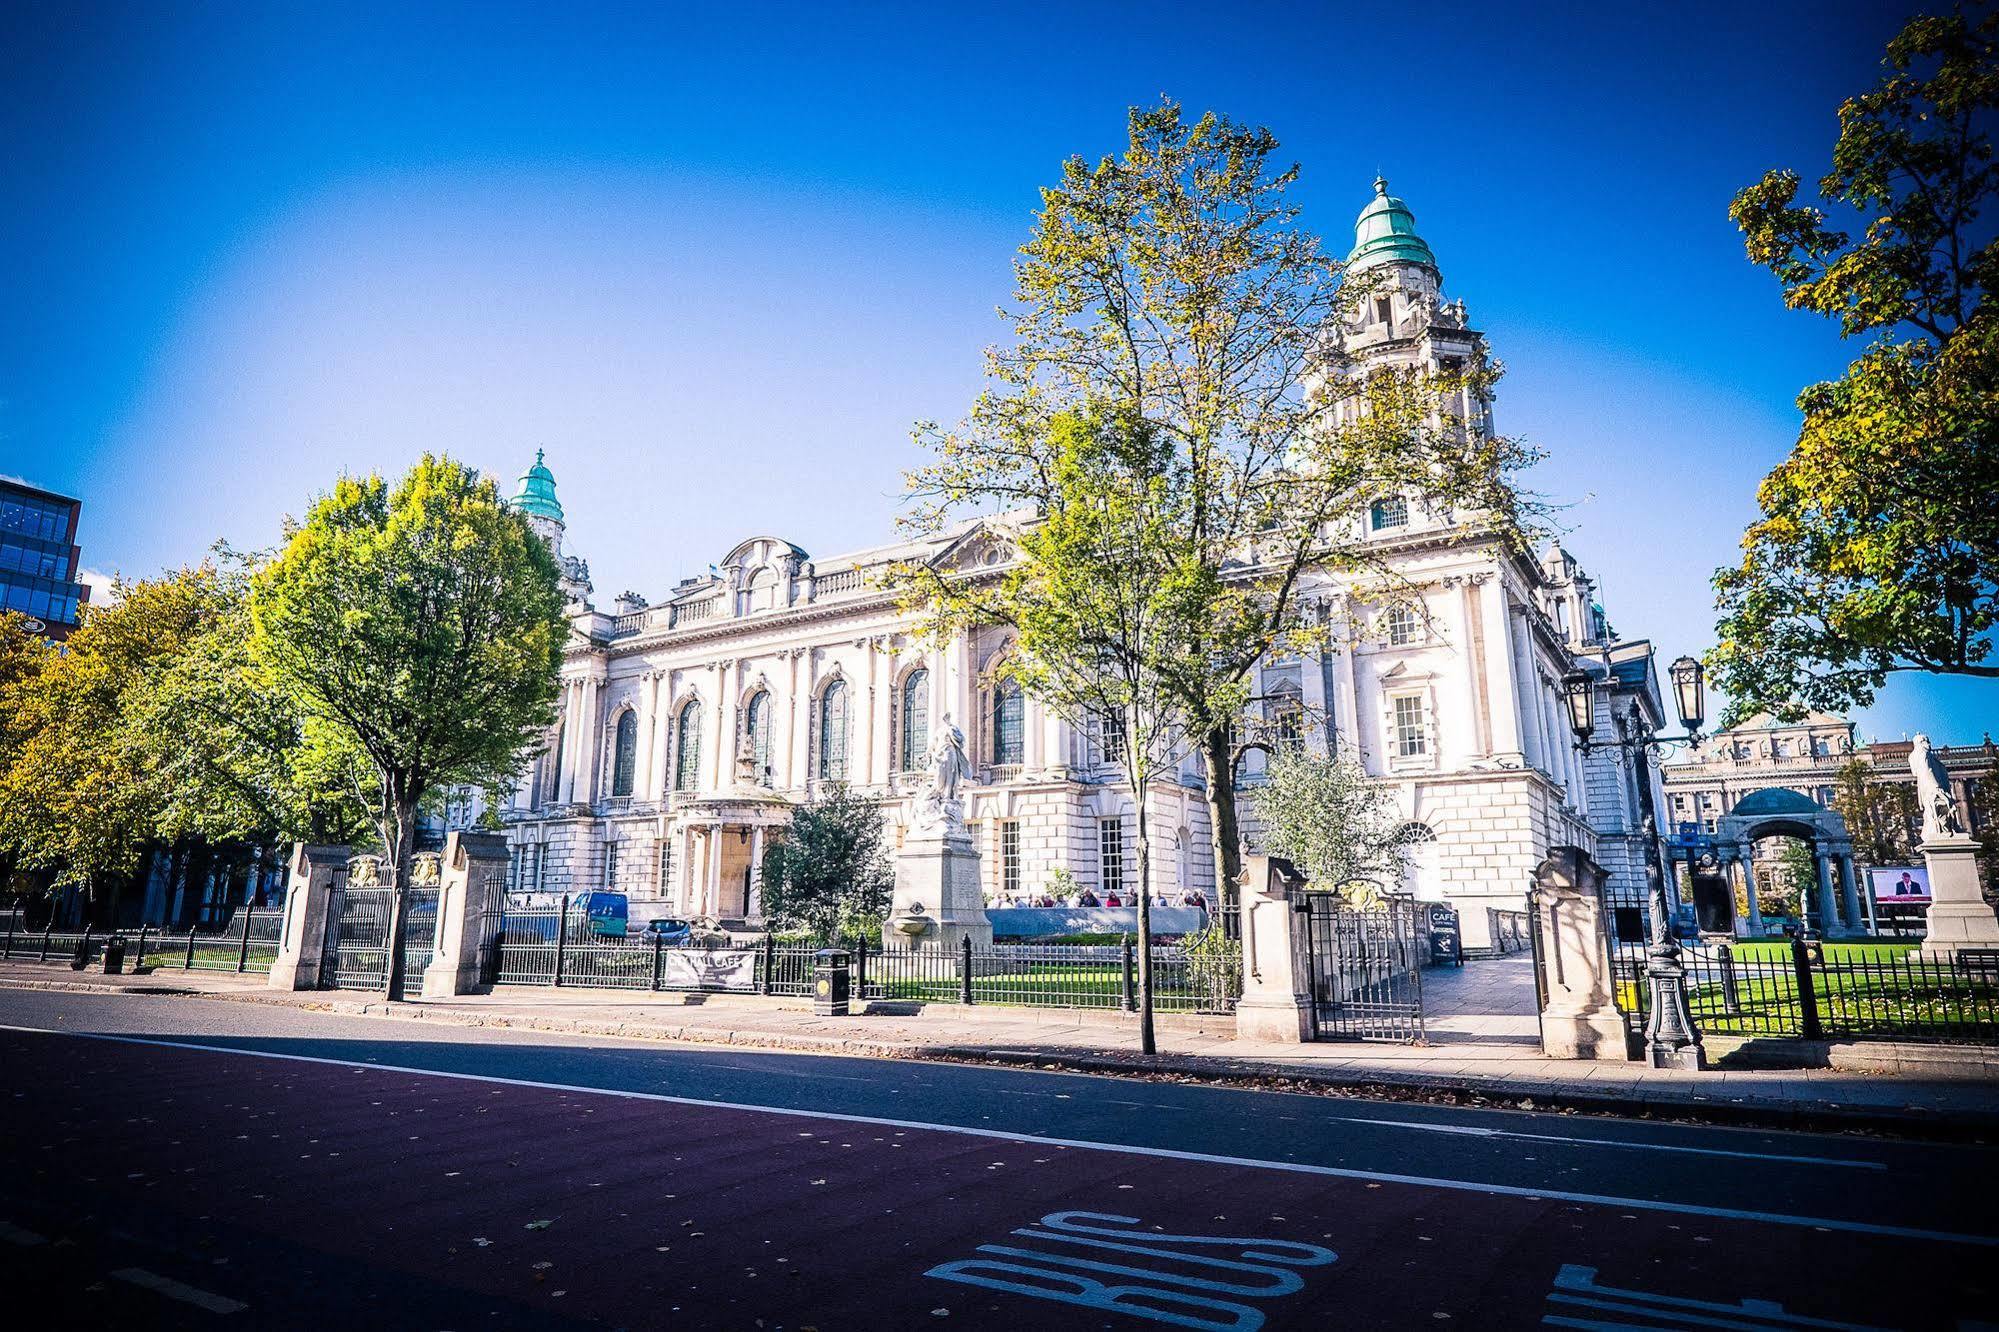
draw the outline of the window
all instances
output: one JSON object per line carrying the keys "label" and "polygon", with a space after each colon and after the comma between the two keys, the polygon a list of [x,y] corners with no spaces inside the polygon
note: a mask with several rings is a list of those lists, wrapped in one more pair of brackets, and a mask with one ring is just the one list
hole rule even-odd
{"label": "window", "polygon": [[819,706],[819,740],[818,775],[821,780],[834,781],[845,780],[847,773],[847,731],[848,723],[847,690],[843,681],[835,680],[822,691]]}
{"label": "window", "polygon": [[535,871],[533,883],[533,890],[539,892],[546,891],[548,882],[548,857],[546,844],[536,844],[535,849]]}
{"label": "window", "polygon": [[1398,758],[1424,757],[1429,753],[1424,700],[1420,694],[1399,695],[1393,699],[1393,752]]}
{"label": "window", "polygon": [[658,891],[661,896],[667,896],[671,894],[673,861],[671,841],[662,839],[659,844],[659,876]]}
{"label": "window", "polygon": [[1103,891],[1122,890],[1125,884],[1123,823],[1121,817],[1099,820],[1100,886]]}
{"label": "window", "polygon": [[1383,324],[1388,324],[1392,322],[1392,302],[1389,296],[1377,296],[1374,301],[1376,321]]}
{"label": "window", "polygon": [[634,792],[637,734],[637,716],[633,710],[627,709],[621,714],[616,728],[612,785],[611,794],[615,797],[630,797]]}
{"label": "window", "polygon": [[1397,604],[1390,607],[1385,616],[1385,635],[1389,645],[1398,647],[1412,645],[1419,640],[1422,630],[1422,619],[1414,608],[1406,604]]}
{"label": "window", "polygon": [[605,843],[604,876],[604,887],[608,890],[613,891],[617,890],[619,869],[619,844],[613,840]]}
{"label": "window", "polygon": [[1021,885],[1021,850],[1020,825],[1018,820],[1005,820],[1000,823],[1001,892],[1009,898],[1018,895]]}
{"label": "window", "polygon": [[566,724],[559,724],[556,731],[554,742],[546,757],[547,786],[544,798],[550,802],[556,801],[560,794],[560,771],[566,732]]}
{"label": "window", "polygon": [[771,776],[770,760],[771,730],[770,720],[771,700],[767,690],[759,690],[751,699],[745,713],[746,730],[751,750],[755,776],[759,783],[768,784]]}
{"label": "window", "polygon": [[1018,683],[1003,679],[995,689],[993,698],[992,763],[1003,766],[1022,764],[1024,760],[1023,717],[1024,707],[1023,696]]}
{"label": "window", "polygon": [[1103,761],[1108,764],[1120,764],[1124,762],[1126,751],[1125,715],[1122,709],[1113,709],[1103,714],[1101,720]]}
{"label": "window", "polygon": [[1408,522],[1408,508],[1406,499],[1400,496],[1392,496],[1375,502],[1371,508],[1371,525],[1373,530],[1378,531],[1405,526]]}
{"label": "window", "polygon": [[1303,702],[1297,695],[1282,691],[1272,703],[1270,714],[1270,734],[1273,747],[1283,751],[1295,751],[1301,746],[1303,737]]}
{"label": "window", "polygon": [[930,740],[929,733],[930,688],[928,669],[919,667],[907,673],[902,684],[899,700],[900,710],[899,771],[912,771],[922,767]]}
{"label": "window", "polygon": [[700,782],[701,739],[700,733],[702,721],[701,707],[699,701],[688,701],[679,712],[674,782],[674,790],[693,790]]}

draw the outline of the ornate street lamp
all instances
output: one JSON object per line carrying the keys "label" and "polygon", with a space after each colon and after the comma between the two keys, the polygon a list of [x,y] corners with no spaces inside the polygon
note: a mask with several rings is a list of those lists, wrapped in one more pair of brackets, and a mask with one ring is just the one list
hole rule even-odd
{"label": "ornate street lamp", "polygon": [[[1637,782],[1645,859],[1651,941],[1646,954],[1649,1007],[1645,1036],[1648,1063],[1655,1068],[1702,1069],[1705,1065],[1704,1047],[1692,1017],[1685,986],[1686,969],[1668,915],[1664,873],[1649,768]],[[1578,665],[1562,677],[1564,698],[1578,746],[1585,754],[1604,746],[1646,755],[1671,745],[1696,743],[1704,715],[1704,683],[1700,662],[1683,656],[1669,667],[1677,709],[1687,732],[1681,736],[1660,736],[1639,717],[1634,717],[1632,732],[1601,743],[1593,741],[1595,677]]]}

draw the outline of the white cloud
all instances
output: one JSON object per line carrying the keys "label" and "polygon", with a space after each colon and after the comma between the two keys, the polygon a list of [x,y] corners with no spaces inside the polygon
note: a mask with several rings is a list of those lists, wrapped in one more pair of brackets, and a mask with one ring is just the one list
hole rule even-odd
{"label": "white cloud", "polygon": [[115,604],[117,599],[115,593],[115,574],[89,569],[79,569],[76,579],[90,588],[89,605],[100,607]]}

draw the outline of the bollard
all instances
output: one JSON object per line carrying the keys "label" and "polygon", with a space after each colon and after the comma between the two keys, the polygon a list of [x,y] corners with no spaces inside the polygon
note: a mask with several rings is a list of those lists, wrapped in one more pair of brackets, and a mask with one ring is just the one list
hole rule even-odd
{"label": "bollard", "polygon": [[48,957],[51,941],[53,922],[52,917],[50,922],[45,928],[41,946],[39,960],[45,962]]}
{"label": "bollard", "polygon": [[1823,1029],[1812,974],[1811,957],[1804,940],[1793,935],[1791,942],[1802,1020],[1802,1035],[1804,1039],[1815,1040],[1823,1039]]}
{"label": "bollard", "polygon": [[239,973],[246,971],[252,917],[254,913],[246,904],[243,915],[243,925],[240,936],[238,956],[235,969]]}
{"label": "bollard", "polygon": [[139,974],[144,970],[149,924],[142,923],[137,942],[137,948],[132,965],[133,974]]}
{"label": "bollard", "polygon": [[655,932],[653,940],[653,952],[651,982],[650,988],[655,992],[661,990],[663,969],[663,936]]}
{"label": "bollard", "polygon": [[562,986],[566,956],[566,940],[568,927],[570,899],[566,892],[561,899],[558,932],[553,980],[553,985],[558,987]]}
{"label": "bollard", "polygon": [[1129,1012],[1137,1009],[1134,968],[1134,951],[1133,940],[1129,934],[1122,937],[1121,961],[1122,1001],[1124,1009]]}
{"label": "bollard", "polygon": [[194,926],[190,924],[183,961],[183,971],[190,970],[193,964],[196,940],[196,931]]}
{"label": "bollard", "polygon": [[92,930],[92,926],[87,922],[79,938],[72,957],[71,969],[81,971],[88,965],[88,961]]}
{"label": "bollard", "polygon": [[775,967],[775,951],[774,936],[767,933],[764,937],[761,950],[761,976],[757,991],[764,996],[772,993],[772,978]]}
{"label": "bollard", "polygon": [[867,994],[866,966],[867,962],[867,942],[866,935],[857,937],[854,958],[853,994],[856,998],[865,1001]]}
{"label": "bollard", "polygon": [[1726,1016],[1739,1016],[1741,1011],[1736,969],[1731,945],[1722,942],[1717,948],[1722,978],[1723,994],[1723,1011]]}
{"label": "bollard", "polygon": [[961,937],[960,963],[959,968],[960,1002],[969,1005],[973,1003],[972,968],[972,939],[968,934]]}

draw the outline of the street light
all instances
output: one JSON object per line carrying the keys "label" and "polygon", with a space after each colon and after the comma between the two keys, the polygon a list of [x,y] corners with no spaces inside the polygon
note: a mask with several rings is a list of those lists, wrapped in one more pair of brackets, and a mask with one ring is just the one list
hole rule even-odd
{"label": "street light", "polygon": [[[1704,1049],[1688,1003],[1681,950],[1668,919],[1665,880],[1649,769],[1637,781],[1648,896],[1651,942],[1647,950],[1649,1011],[1645,1035],[1648,1061],[1655,1068],[1702,1069],[1705,1065]],[[1636,716],[1632,732],[1605,742],[1593,742],[1595,678],[1579,665],[1564,673],[1561,684],[1577,746],[1586,754],[1598,746],[1649,754],[1668,744],[1695,743],[1704,717],[1704,681],[1700,662],[1684,656],[1669,667],[1677,707],[1687,734],[1663,738]]]}

